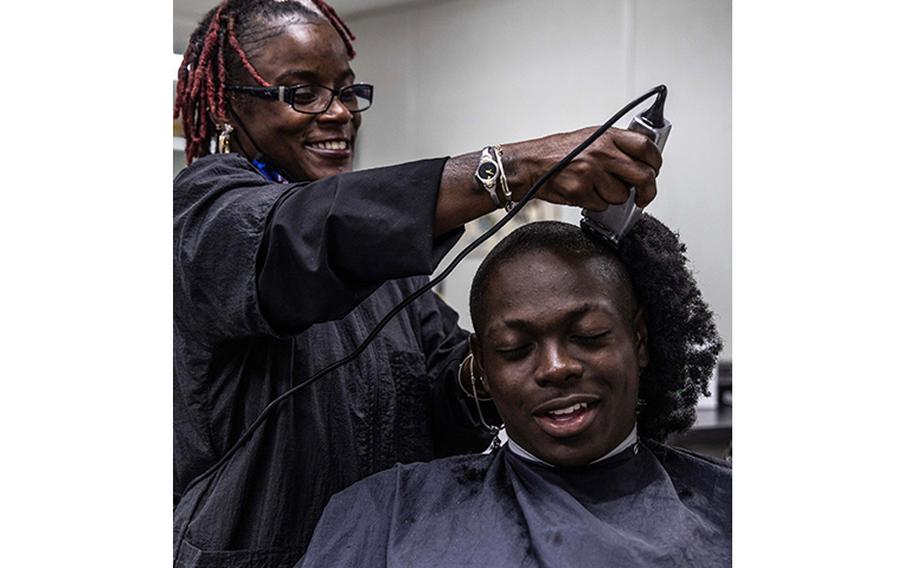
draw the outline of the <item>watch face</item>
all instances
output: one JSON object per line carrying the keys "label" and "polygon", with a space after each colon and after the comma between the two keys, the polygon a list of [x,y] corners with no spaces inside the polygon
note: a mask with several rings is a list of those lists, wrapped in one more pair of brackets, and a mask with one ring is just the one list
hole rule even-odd
{"label": "watch face", "polygon": [[497,171],[497,164],[490,162],[487,162],[480,164],[477,170],[477,175],[483,179],[489,180],[495,178]]}

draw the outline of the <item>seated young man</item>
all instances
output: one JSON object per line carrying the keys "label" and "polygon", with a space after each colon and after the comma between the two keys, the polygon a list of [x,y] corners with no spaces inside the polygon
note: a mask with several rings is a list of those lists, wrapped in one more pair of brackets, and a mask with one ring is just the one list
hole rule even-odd
{"label": "seated young man", "polygon": [[473,395],[481,399],[491,395],[510,440],[491,454],[462,456],[396,467],[369,477],[333,497],[323,514],[301,566],[476,567],[546,566],[551,567],[628,567],[729,566],[731,562],[731,470],[728,464],[661,444],[668,434],[692,426],[698,394],[705,391],[721,345],[711,313],[703,301],[675,234],[647,214],[615,251],[592,240],[577,226],[554,222],[531,223],[516,230],[495,247],[478,270],[471,289],[471,313],[476,335],[472,339]]}

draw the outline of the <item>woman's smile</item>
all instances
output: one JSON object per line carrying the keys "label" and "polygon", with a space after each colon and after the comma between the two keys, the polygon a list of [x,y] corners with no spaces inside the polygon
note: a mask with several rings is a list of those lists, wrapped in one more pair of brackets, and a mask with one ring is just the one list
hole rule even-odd
{"label": "woman's smile", "polygon": [[344,161],[352,159],[353,149],[353,144],[351,140],[346,138],[333,138],[316,141],[310,141],[303,143],[306,150],[320,157],[330,160],[337,160]]}

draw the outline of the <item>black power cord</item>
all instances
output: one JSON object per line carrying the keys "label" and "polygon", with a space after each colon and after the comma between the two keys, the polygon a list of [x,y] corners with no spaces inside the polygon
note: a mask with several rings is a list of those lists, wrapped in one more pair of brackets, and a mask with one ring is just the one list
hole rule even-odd
{"label": "black power cord", "polygon": [[[580,144],[537,180],[521,200],[501,219],[489,229],[469,244],[434,278],[405,298],[382,318],[364,340],[348,355],[324,368],[283,393],[270,402],[234,444],[214,465],[191,481],[184,490],[184,495],[206,478],[210,478],[220,470],[279,405],[305,387],[358,357],[392,319],[413,301],[445,279],[464,258],[509,222],[534,196],[541,186],[566,167],[569,163],[631,110],[655,94],[665,91],[665,87],[661,85],[653,88],[627,104]],[[207,488],[197,498],[181,532],[174,555],[174,566],[176,566],[181,545],[189,525]]]}

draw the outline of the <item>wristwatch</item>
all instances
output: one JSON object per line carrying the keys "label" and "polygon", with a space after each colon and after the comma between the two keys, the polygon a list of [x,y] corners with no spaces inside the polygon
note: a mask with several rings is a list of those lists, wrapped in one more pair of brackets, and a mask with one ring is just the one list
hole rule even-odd
{"label": "wristwatch", "polygon": [[502,173],[500,169],[499,162],[494,154],[495,150],[493,146],[488,146],[482,149],[479,163],[475,172],[475,176],[484,188],[490,195],[497,207],[503,207],[496,190],[497,183]]}

